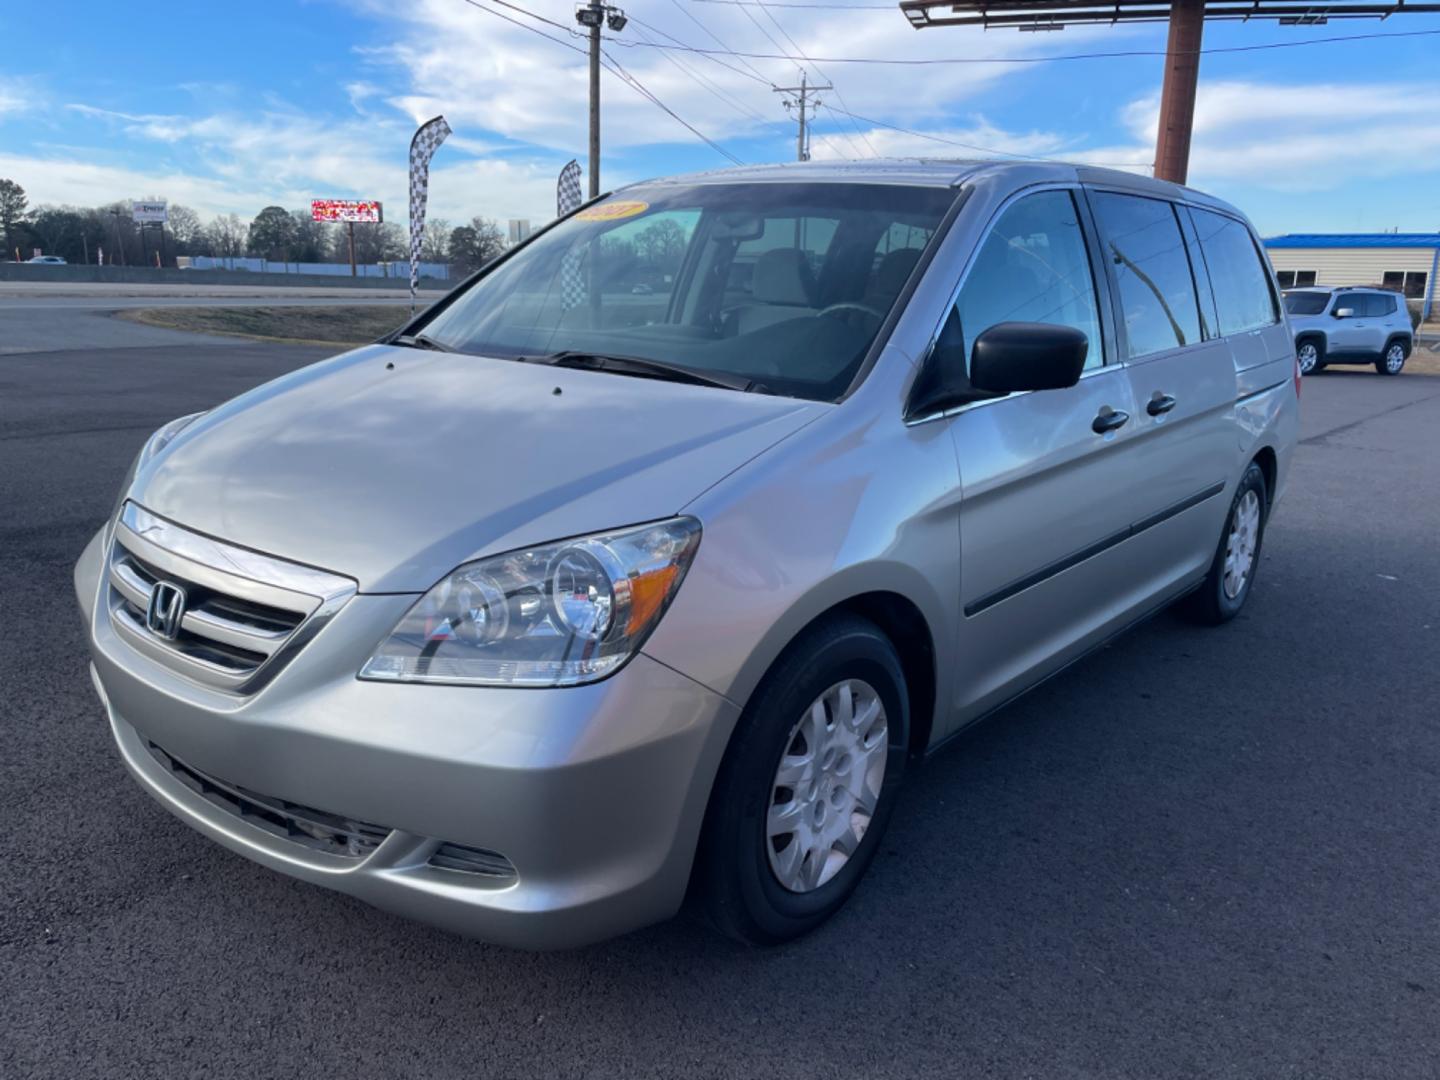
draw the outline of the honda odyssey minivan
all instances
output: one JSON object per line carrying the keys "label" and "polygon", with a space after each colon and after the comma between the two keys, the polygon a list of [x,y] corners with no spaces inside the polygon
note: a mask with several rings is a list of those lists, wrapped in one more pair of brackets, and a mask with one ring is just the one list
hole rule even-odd
{"label": "honda odyssey minivan", "polygon": [[228,848],[277,870],[470,935],[525,948],[573,947],[672,916],[688,895],[720,930],[748,942],[775,943],[815,928],[846,900],[873,859],[910,763],[1137,621],[1177,601],[1200,622],[1224,623],[1245,605],[1297,437],[1299,378],[1277,288],[1249,224],[1230,206],[1185,188],[1095,168],[1029,163],[872,162],[739,169],[639,184],[591,202],[504,255],[386,340],[297,371],[152,435],[75,571],[98,691],[128,770],[169,811]]}

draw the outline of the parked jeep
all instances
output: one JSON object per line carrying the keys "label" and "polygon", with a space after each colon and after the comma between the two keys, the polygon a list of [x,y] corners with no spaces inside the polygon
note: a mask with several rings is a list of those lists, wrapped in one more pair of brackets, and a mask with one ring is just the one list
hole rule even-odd
{"label": "parked jeep", "polygon": [[1330,364],[1372,364],[1380,375],[1399,375],[1413,345],[1412,323],[1406,306],[1400,294],[1384,289],[1360,287],[1310,287],[1285,291],[1285,304],[1295,339],[1300,372],[1310,376]]}

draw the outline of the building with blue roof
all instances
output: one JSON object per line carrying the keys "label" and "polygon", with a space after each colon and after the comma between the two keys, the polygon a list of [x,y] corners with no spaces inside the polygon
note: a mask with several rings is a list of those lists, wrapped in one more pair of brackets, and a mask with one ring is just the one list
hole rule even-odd
{"label": "building with blue roof", "polygon": [[1440,233],[1375,233],[1313,234],[1303,233],[1278,236],[1264,241],[1282,287],[1357,285],[1378,285],[1401,292],[1429,318],[1434,308],[1440,283]]}

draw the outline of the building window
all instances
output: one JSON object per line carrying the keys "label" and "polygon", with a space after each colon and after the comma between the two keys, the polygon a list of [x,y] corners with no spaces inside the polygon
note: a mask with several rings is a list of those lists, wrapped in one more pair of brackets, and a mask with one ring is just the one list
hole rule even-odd
{"label": "building window", "polygon": [[1383,274],[1382,284],[1384,288],[1402,292],[1405,297],[1411,299],[1423,299],[1426,295],[1426,289],[1428,273],[1419,271],[1388,271]]}
{"label": "building window", "polygon": [[1310,270],[1276,270],[1278,284],[1283,288],[1307,287],[1316,285],[1316,271]]}

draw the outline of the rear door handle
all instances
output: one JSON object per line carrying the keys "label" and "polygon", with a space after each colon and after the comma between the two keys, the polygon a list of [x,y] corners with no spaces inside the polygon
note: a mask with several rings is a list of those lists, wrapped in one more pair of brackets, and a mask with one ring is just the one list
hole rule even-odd
{"label": "rear door handle", "polygon": [[1129,414],[1122,411],[1113,410],[1106,405],[1092,422],[1092,430],[1098,434],[1104,434],[1116,430],[1128,422]]}
{"label": "rear door handle", "polygon": [[1169,412],[1176,406],[1177,402],[1175,397],[1157,391],[1146,405],[1146,412],[1153,417],[1159,416]]}

